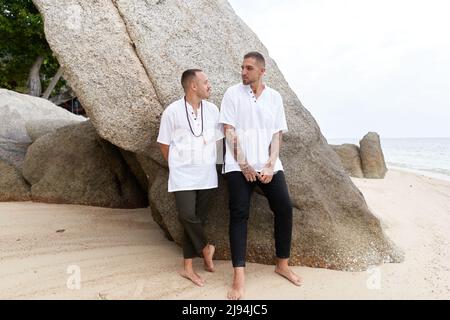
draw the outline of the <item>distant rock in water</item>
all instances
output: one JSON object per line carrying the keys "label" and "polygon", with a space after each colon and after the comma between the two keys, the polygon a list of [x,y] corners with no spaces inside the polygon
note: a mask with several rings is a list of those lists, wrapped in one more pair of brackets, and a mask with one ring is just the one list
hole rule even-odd
{"label": "distant rock in water", "polygon": [[330,145],[338,155],[345,170],[351,177],[361,178],[380,179],[384,178],[387,171],[387,169],[378,134],[374,132],[369,132],[360,142],[360,147],[352,144],[334,145]]}
{"label": "distant rock in water", "polygon": [[[183,95],[179,78],[185,69],[197,67],[204,70],[209,77],[213,90],[211,101],[220,105],[221,98],[228,87],[240,81],[240,66],[245,53],[256,50],[264,54],[267,61],[266,83],[280,92],[283,99],[289,131],[284,137],[281,155],[294,209],[291,260],[292,264],[346,270],[364,270],[373,265],[402,261],[401,252],[384,234],[379,221],[369,210],[363,196],[346,173],[338,157],[323,137],[316,122],[299,100],[258,38],[235,13],[227,1],[217,0],[164,1],[86,0],[33,0],[44,18],[46,38],[65,71],[65,76],[76,93],[99,135],[122,149],[132,152],[135,156],[127,155],[127,162],[131,164],[142,185],[148,187],[153,218],[177,243],[181,243],[182,235],[177,216],[173,194],[167,192],[167,168],[162,160],[155,142],[161,114],[167,105]],[[273,215],[265,198],[256,193],[252,199],[248,235],[247,255],[250,262],[272,263],[274,255],[273,230]],[[208,216],[207,232],[216,247],[216,259],[230,258],[228,235],[228,194],[222,177]],[[136,159],[139,163],[144,174],[136,167]],[[141,180],[148,177],[148,185]]]}
{"label": "distant rock in water", "polygon": [[360,142],[360,152],[361,156],[362,168],[364,173],[364,177],[369,178],[384,178],[387,171],[386,165],[380,142],[380,138],[378,134],[374,132],[369,132]]}

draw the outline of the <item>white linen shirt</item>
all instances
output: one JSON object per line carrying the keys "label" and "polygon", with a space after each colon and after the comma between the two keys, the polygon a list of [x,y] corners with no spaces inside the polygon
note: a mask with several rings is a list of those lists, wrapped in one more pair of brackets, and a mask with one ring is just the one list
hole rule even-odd
{"label": "white linen shirt", "polygon": [[[274,133],[281,131],[284,133],[288,131],[282,99],[281,95],[275,90],[266,85],[260,96],[256,98],[250,86],[242,84],[238,84],[229,88],[225,93],[221,105],[219,122],[233,126],[238,137],[241,148],[248,162],[257,172],[261,172],[270,157],[269,149],[272,139]],[[241,171],[227,143],[226,145],[225,168],[224,172]],[[274,168],[274,172],[283,170],[282,162],[277,158]]]}
{"label": "white linen shirt", "polygon": [[[219,122],[219,111],[216,105],[207,101],[202,100],[202,107],[199,107],[195,117],[193,107],[186,101],[187,111],[187,116],[186,111],[184,97],[169,105],[163,112],[157,142],[164,144],[169,145],[169,156],[168,160],[169,170],[168,191],[171,192],[191,190],[198,190],[216,188],[218,184],[217,172],[216,168],[217,158],[216,141],[224,138],[222,126]],[[200,135],[202,126],[202,113],[204,130],[202,136],[196,138],[192,133],[189,125],[189,121],[195,135]]]}

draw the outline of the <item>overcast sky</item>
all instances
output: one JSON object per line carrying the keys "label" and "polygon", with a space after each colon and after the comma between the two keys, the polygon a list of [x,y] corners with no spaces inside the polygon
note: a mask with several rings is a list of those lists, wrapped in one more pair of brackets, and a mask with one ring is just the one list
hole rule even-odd
{"label": "overcast sky", "polygon": [[236,12],[252,29],[268,49],[271,57],[275,60],[292,88],[305,106],[314,116],[326,138],[360,138],[369,131],[376,131],[383,137],[450,137],[450,1],[446,0],[242,0],[229,0]]}

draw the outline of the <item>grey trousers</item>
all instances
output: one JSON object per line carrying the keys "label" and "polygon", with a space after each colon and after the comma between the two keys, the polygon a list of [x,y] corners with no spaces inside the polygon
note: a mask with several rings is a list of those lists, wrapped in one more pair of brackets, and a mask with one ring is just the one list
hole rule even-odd
{"label": "grey trousers", "polygon": [[174,193],[178,212],[178,218],[184,230],[183,241],[183,255],[184,259],[191,259],[197,257],[202,257],[202,251],[207,244],[207,240],[204,228],[206,221],[209,200],[214,189],[207,189],[205,190],[179,191]]}

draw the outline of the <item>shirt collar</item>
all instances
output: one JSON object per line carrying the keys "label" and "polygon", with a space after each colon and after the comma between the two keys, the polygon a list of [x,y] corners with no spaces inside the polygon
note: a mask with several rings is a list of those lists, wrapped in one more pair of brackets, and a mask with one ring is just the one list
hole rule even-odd
{"label": "shirt collar", "polygon": [[[187,100],[186,99],[186,104],[188,111],[193,112],[194,109],[193,108]],[[201,110],[201,106],[204,105],[204,101],[202,99],[202,103],[197,110],[197,111]],[[181,100],[181,101],[183,105],[184,108],[184,96]]]}
{"label": "shirt collar", "polygon": [[[246,85],[242,84],[242,86],[247,95],[251,97],[251,98],[255,98],[253,91],[250,85]],[[264,87],[264,89],[258,99],[262,96],[265,91],[269,88],[266,83],[263,83]]]}

